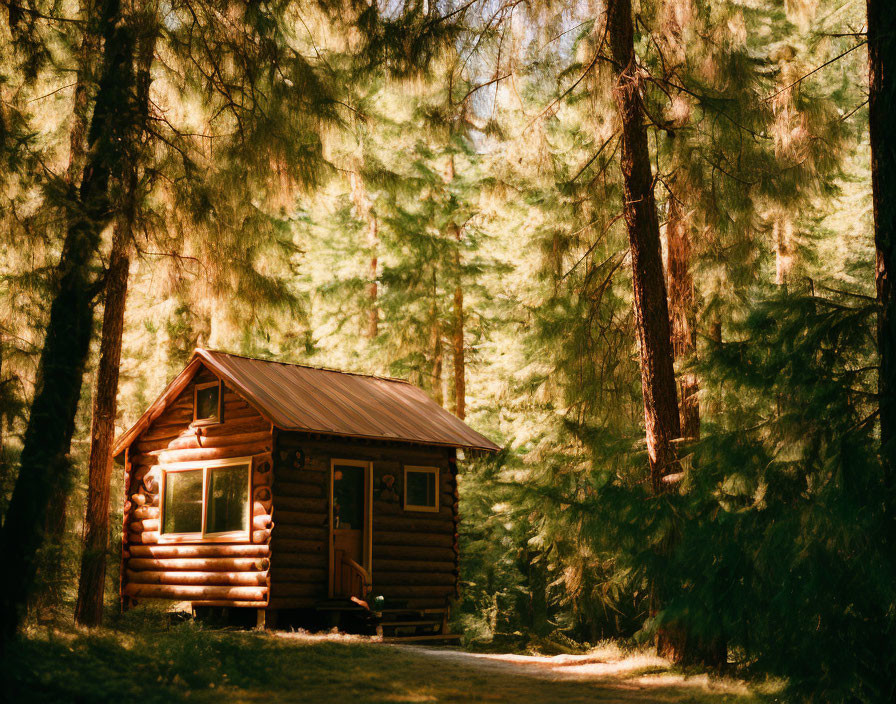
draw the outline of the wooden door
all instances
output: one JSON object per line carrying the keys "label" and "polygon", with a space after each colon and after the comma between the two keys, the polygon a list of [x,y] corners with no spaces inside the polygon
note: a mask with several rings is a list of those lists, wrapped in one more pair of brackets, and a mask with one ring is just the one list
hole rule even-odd
{"label": "wooden door", "polygon": [[358,588],[359,581],[369,584],[372,506],[371,475],[370,462],[333,460],[331,466],[331,548],[330,595],[337,597],[363,597]]}

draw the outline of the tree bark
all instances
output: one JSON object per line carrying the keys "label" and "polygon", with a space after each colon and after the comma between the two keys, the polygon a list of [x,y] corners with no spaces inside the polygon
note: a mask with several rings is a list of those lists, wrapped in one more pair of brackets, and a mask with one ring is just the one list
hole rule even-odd
{"label": "tree bark", "polygon": [[673,360],[670,324],[661,250],[659,229],[644,114],[639,93],[639,79],[634,50],[633,23],[630,0],[613,0],[607,10],[608,40],[618,76],[614,95],[621,124],[622,138],[621,166],[624,185],[624,216],[629,234],[632,263],[634,303],[640,348],[640,364],[644,402],[646,434],[652,484],[656,494],[665,491],[662,477],[674,471],[676,460],[673,441],[681,435]]}
{"label": "tree bark", "polygon": [[[667,251],[667,262],[672,345],[675,361],[680,365],[687,364],[696,354],[697,326],[694,296],[694,285],[691,269],[691,245],[689,224],[683,211],[682,203],[676,198],[674,191],[670,194],[666,229]],[[700,430],[699,383],[695,374],[686,371],[679,374],[678,385],[680,407],[679,411],[682,436],[691,439],[699,438]]]}
{"label": "tree bark", "polygon": [[465,353],[464,332],[465,328],[464,301],[461,274],[461,256],[460,249],[462,238],[462,229],[454,225],[454,233],[457,244],[454,255],[455,281],[454,299],[453,342],[453,368],[455,415],[462,421],[465,417]]}
{"label": "tree bark", "polygon": [[377,337],[378,331],[379,312],[378,305],[378,285],[377,281],[378,271],[378,259],[376,255],[376,249],[378,242],[378,225],[375,216],[371,215],[368,239],[368,244],[371,249],[371,255],[369,269],[368,296],[368,318],[367,335],[368,339],[373,339]]}
{"label": "tree bark", "polygon": [[154,56],[155,33],[139,36],[133,107],[135,118],[128,145],[129,157],[124,162],[121,177],[121,202],[115,225],[109,266],[106,276],[105,301],[98,368],[93,406],[88,493],[85,520],[85,537],[75,617],[78,622],[87,625],[98,625],[102,622],[109,526],[109,507],[113,447],[119,378],[133,229],[137,218],[139,178],[137,166],[140,160],[139,144],[143,136],[149,109],[150,72]]}
{"label": "tree bark", "polygon": [[887,0],[867,0],[869,67],[869,123],[876,264],[876,286],[878,307],[877,339],[880,363],[878,386],[881,438],[881,456],[891,516],[896,521],[896,289],[892,278],[896,275],[896,145],[892,137],[892,116],[896,106],[896,58],[896,6]]}
{"label": "tree bark", "polygon": [[775,282],[777,286],[786,286],[790,281],[795,259],[793,236],[793,225],[791,216],[787,213],[775,213],[773,223],[773,234],[775,246],[776,264],[776,273]]}
{"label": "tree bark", "polygon": [[[113,461],[112,452],[124,319],[128,282],[130,239],[136,212],[135,203],[136,195],[133,191],[127,195],[128,203],[116,222],[113,244],[107,276],[99,362],[93,406],[87,504],[85,519],[85,536],[75,617],[78,622],[87,625],[99,625],[102,620],[103,600],[105,588],[106,556],[108,544],[110,486]],[[128,185],[128,190],[136,189],[136,177]]]}
{"label": "tree bark", "polygon": [[443,351],[442,342],[441,327],[438,314],[436,272],[432,273],[432,282],[433,288],[432,293],[433,299],[431,307],[430,334],[430,348],[432,357],[431,388],[433,399],[441,406],[444,400],[442,384]]}
{"label": "tree bark", "polygon": [[[651,485],[655,494],[665,493],[672,487],[662,479],[677,469],[676,454],[673,442],[681,433],[666,286],[664,276],[659,227],[646,129],[639,89],[639,71],[635,57],[632,8],[630,0],[613,0],[607,7],[607,37],[617,77],[614,93],[622,134],[621,167],[623,178],[623,213],[628,229],[632,262],[634,306],[640,349],[640,365]],[[660,654],[677,661],[683,660],[686,635],[678,628],[663,625],[658,632],[657,647]],[[654,584],[653,591],[654,610],[664,602],[663,596]]]}
{"label": "tree bark", "polygon": [[69,454],[93,326],[93,303],[98,287],[91,270],[110,211],[108,188],[110,176],[118,171],[123,156],[121,148],[128,133],[128,100],[133,84],[133,60],[134,44],[131,30],[121,19],[119,0],[104,0],[98,25],[102,32],[102,68],[88,139],[87,156],[79,189],[80,211],[68,224],[38,370],[37,382],[20,458],[20,470],[0,537],[0,559],[9,578],[0,581],[0,642],[3,648],[16,631],[35,576],[35,557],[42,542],[51,498],[56,487],[65,482],[69,469]]}

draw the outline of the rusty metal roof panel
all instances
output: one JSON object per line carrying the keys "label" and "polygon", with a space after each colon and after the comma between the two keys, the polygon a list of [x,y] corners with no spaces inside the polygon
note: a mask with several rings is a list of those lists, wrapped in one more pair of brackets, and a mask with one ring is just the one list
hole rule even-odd
{"label": "rusty metal roof panel", "polygon": [[195,355],[256,406],[280,429],[376,439],[386,439],[494,451],[500,448],[437,404],[418,388],[406,381],[250,358],[217,351],[197,349]]}

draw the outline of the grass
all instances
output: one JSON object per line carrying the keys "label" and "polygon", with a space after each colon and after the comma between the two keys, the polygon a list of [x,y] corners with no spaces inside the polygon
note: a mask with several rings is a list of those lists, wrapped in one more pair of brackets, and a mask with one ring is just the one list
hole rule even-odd
{"label": "grass", "polygon": [[754,704],[772,700],[736,681],[682,676],[651,656],[625,653],[608,646],[584,656],[534,657],[388,646],[363,637],[277,633],[207,629],[190,622],[176,625],[129,621],[112,628],[81,630],[45,626],[28,628],[0,668],[7,701],[48,702],[101,702],[124,701],[166,704],[178,702],[348,702],[355,704],[423,702],[526,702],[532,704],[602,702],[675,702],[697,704]]}

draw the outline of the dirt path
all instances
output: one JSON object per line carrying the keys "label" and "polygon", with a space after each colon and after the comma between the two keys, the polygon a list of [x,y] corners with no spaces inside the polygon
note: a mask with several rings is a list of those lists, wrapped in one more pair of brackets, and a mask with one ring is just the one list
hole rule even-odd
{"label": "dirt path", "polygon": [[732,680],[711,679],[704,675],[689,677],[670,672],[668,663],[658,657],[642,654],[626,655],[611,647],[583,655],[537,656],[469,653],[453,649],[441,649],[407,645],[386,645],[404,654],[414,662],[412,670],[420,672],[430,685],[429,698],[421,691],[422,698],[411,697],[406,701],[523,702],[531,704],[594,702],[646,703],[651,702],[732,702],[745,703],[761,701],[743,684]]}

